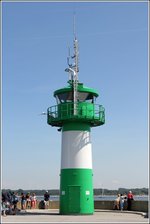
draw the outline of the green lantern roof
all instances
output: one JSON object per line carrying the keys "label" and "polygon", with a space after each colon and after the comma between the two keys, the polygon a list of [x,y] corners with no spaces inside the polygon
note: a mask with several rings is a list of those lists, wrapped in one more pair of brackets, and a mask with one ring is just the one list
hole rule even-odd
{"label": "green lantern roof", "polygon": [[[98,97],[99,96],[98,92],[94,89],[84,86],[83,83],[78,83],[78,89],[77,87],[78,92],[82,92],[91,93],[93,96]],[[62,93],[71,92],[72,90],[72,84],[69,84],[69,85],[63,88],[59,89],[54,92],[54,96],[55,96]]]}

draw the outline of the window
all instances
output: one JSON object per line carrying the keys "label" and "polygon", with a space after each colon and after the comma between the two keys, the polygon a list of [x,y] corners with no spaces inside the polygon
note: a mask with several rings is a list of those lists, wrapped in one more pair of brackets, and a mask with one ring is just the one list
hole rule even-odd
{"label": "window", "polygon": [[72,92],[69,92],[65,93],[61,93],[56,96],[57,103],[71,102],[73,101],[72,94]]}
{"label": "window", "polygon": [[[85,102],[94,103],[96,101],[96,97],[91,93],[85,92],[78,92],[78,101],[81,102]],[[57,104],[62,103],[69,102],[73,102],[73,93],[71,92],[67,92],[65,93],[61,93],[57,95],[56,94],[56,98]]]}

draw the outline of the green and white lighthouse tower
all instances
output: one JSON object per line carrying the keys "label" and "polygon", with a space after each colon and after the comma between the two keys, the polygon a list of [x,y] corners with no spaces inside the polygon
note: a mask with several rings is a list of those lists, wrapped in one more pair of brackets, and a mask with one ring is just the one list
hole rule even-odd
{"label": "green and white lighthouse tower", "polygon": [[61,152],[61,160],[60,183],[60,214],[93,214],[94,210],[93,185],[92,154],[91,132],[91,128],[105,124],[105,116],[104,107],[95,103],[95,101],[98,96],[98,94],[96,90],[87,87],[80,83],[78,79],[78,74],[79,70],[78,65],[78,41],[75,35],[74,40],[74,53],[71,57],[69,52],[68,61],[68,67],[65,71],[69,74],[68,86],[57,90],[54,92],[54,96],[57,102],[57,105],[48,108],[47,113],[47,122],[49,125],[59,127],[58,130],[62,132]]}

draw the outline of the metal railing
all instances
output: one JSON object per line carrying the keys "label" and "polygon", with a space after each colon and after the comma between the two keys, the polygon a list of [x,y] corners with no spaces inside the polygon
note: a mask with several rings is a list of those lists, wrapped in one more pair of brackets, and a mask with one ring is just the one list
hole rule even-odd
{"label": "metal railing", "polygon": [[99,125],[101,125],[97,123],[105,124],[105,110],[103,106],[101,105],[89,103],[79,103],[81,102],[75,103],[77,104],[70,102],[72,103],[64,103],[49,107],[47,110],[47,115],[48,123],[53,125],[57,124],[57,122],[61,123],[61,122],[69,120],[81,120],[95,123],[95,124]]}

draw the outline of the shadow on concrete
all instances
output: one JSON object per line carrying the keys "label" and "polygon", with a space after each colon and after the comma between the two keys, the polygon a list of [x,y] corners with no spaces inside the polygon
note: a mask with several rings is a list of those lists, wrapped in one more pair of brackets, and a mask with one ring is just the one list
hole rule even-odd
{"label": "shadow on concrete", "polygon": [[50,215],[48,216],[54,215],[56,216],[59,215],[57,216],[61,215],[57,212],[48,211],[44,212],[45,211],[41,212],[43,211],[37,212],[39,211],[34,212],[33,210],[32,212],[26,211],[21,212],[23,211],[18,212],[16,215],[19,216],[17,215],[22,216],[31,216],[35,215],[33,216],[38,215]]}
{"label": "shadow on concrete", "polygon": [[122,210],[124,211],[118,210],[104,210],[98,209],[93,212],[100,212],[98,213],[103,212],[114,213],[118,213],[122,214],[120,213],[124,214],[122,213],[127,214],[137,214],[143,216],[145,218],[149,218],[149,217],[148,213],[144,212],[134,211]]}

